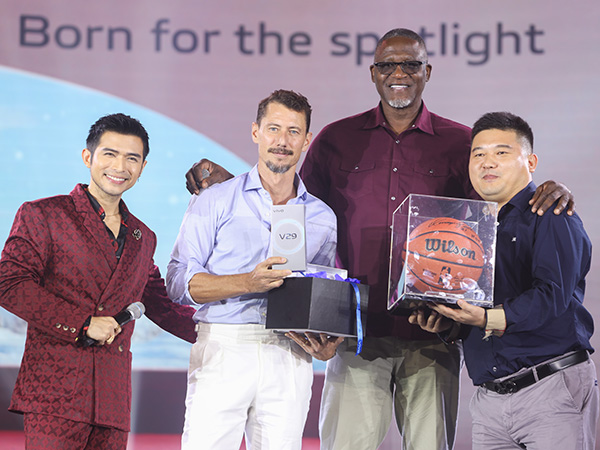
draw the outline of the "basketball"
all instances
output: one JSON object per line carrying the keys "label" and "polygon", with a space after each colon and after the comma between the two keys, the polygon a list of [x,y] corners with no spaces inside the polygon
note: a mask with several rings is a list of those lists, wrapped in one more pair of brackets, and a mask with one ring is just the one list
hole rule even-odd
{"label": "basketball", "polygon": [[483,270],[484,252],[480,238],[468,224],[453,218],[442,217],[425,221],[412,230],[409,237],[406,255],[406,268],[407,284],[422,293],[429,291],[462,294],[469,290],[477,289],[477,283]]}

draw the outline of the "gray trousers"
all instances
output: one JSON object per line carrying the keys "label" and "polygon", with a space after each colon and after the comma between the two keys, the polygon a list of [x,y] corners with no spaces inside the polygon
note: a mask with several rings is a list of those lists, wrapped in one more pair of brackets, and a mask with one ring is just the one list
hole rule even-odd
{"label": "gray trousers", "polygon": [[538,450],[558,449],[563,450],[595,450],[596,427],[599,413],[599,395],[595,365],[591,359],[587,361],[565,369],[513,394],[499,394],[482,387],[478,388],[471,400],[470,409],[473,421],[473,450],[519,449]]}
{"label": "gray trousers", "polygon": [[459,386],[459,376],[462,356],[461,347],[454,345],[447,346],[438,339],[423,341],[405,341],[395,338],[365,338],[363,350],[360,356],[355,356],[355,340],[347,339],[338,349],[336,356],[328,361],[321,404],[320,421],[321,450],[376,450],[384,439],[391,422],[393,408],[396,414],[396,422],[402,436],[402,450],[449,450],[453,447],[457,417]]}

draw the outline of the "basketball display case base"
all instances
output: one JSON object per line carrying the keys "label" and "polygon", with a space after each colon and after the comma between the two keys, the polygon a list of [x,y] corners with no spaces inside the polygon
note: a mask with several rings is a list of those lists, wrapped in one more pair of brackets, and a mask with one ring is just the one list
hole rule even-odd
{"label": "basketball display case base", "polygon": [[406,295],[393,303],[393,305],[389,308],[389,312],[394,315],[405,316],[409,316],[414,311],[418,309],[426,310],[430,309],[430,305],[433,303],[440,303],[451,308],[459,309],[459,308],[455,300],[453,301],[449,299],[444,299],[444,301],[437,297],[428,297]]}

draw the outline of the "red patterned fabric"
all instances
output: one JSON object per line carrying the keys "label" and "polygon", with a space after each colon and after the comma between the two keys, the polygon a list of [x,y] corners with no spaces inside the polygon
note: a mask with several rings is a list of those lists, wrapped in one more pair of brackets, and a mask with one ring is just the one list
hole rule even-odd
{"label": "red patterned fabric", "polygon": [[112,428],[100,427],[47,415],[27,413],[24,419],[24,426],[26,438],[26,450],[125,450],[127,446],[128,432]]}
{"label": "red patterned fabric", "polygon": [[23,204],[17,213],[0,260],[0,305],[29,323],[24,354],[10,407],[14,412],[34,412],[129,431],[131,394],[131,354],[129,350],[133,324],[126,325],[111,345],[82,348],[76,345],[77,334],[88,316],[112,316],[134,301],[143,301],[146,306],[146,315],[162,328],[190,342],[196,339],[192,317],[195,309],[174,304],[168,299],[163,280],[152,259],[157,240],[155,234],[130,213],[128,220],[129,228],[122,257],[118,261],[103,223],[93,209],[81,185],[77,185],[70,195],[57,196]]}

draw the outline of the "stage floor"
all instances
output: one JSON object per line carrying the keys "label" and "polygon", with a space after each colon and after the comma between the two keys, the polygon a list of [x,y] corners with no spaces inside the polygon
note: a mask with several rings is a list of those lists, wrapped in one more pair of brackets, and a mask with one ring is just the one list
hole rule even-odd
{"label": "stage floor", "polygon": [[[127,450],[180,450],[180,435],[160,434],[130,434]],[[23,432],[17,431],[0,431],[0,450],[24,450],[24,437]],[[303,443],[302,450],[319,450],[319,440],[315,438],[304,438]],[[242,445],[240,450],[245,450],[245,445]]]}

